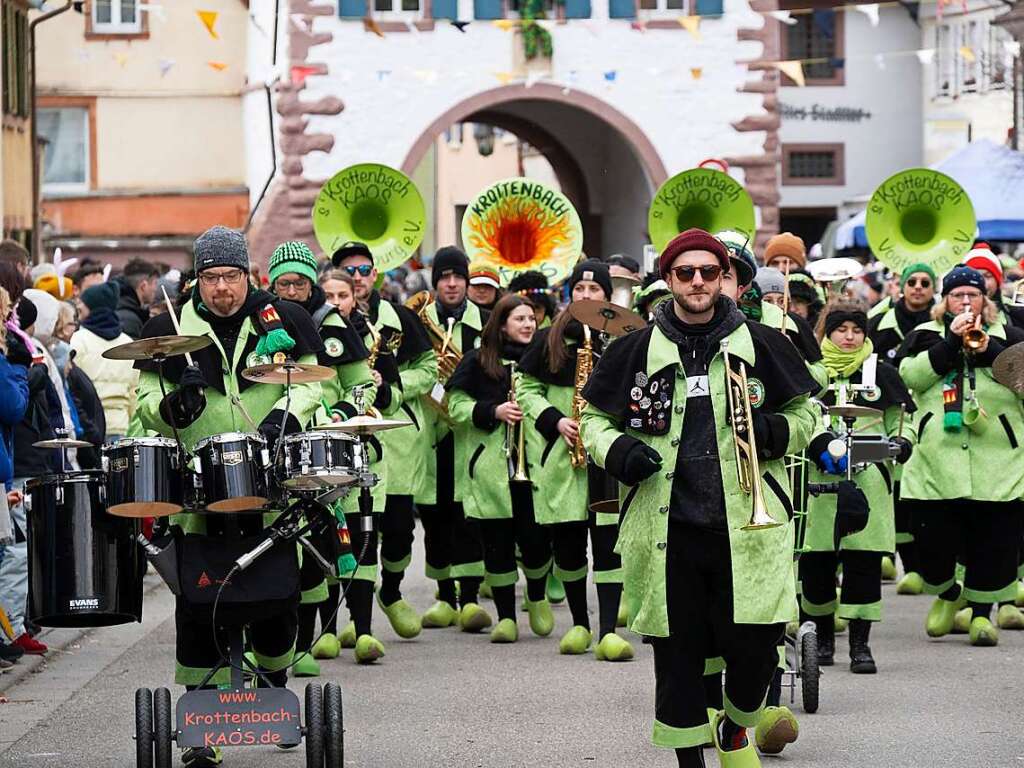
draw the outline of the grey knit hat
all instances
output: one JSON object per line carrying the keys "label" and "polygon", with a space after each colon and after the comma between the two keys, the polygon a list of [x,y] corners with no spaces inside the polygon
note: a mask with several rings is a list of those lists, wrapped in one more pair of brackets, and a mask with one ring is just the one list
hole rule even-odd
{"label": "grey knit hat", "polygon": [[194,261],[196,273],[215,267],[235,267],[248,272],[250,266],[247,246],[244,235],[239,231],[218,225],[207,230],[194,241]]}
{"label": "grey knit hat", "polygon": [[785,278],[782,272],[774,268],[766,267],[761,267],[757,272],[755,278],[755,282],[764,295],[776,293],[780,294],[784,293],[785,283]]}

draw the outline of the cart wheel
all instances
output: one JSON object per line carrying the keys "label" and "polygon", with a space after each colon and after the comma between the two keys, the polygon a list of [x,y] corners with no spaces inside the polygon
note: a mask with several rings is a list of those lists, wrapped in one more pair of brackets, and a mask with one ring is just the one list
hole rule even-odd
{"label": "cart wheel", "polygon": [[153,764],[153,697],[149,688],[138,688],[135,695],[135,730],[136,752],[136,768],[152,768]]}
{"label": "cart wheel", "polygon": [[154,768],[172,768],[172,751],[171,742],[173,733],[171,703],[171,696],[168,688],[160,687],[153,692],[154,754]]}
{"label": "cart wheel", "polygon": [[818,661],[817,635],[813,632],[806,632],[803,637],[801,643],[801,655],[800,666],[803,708],[806,713],[815,713],[819,706],[819,685],[820,671]]}
{"label": "cart wheel", "polygon": [[336,682],[327,682],[324,687],[324,727],[325,749],[325,768],[344,768],[344,730],[342,689]]}
{"label": "cart wheel", "polygon": [[306,763],[307,768],[324,768],[324,731],[323,690],[318,683],[309,683],[305,688],[305,720],[306,724],[305,733]]}

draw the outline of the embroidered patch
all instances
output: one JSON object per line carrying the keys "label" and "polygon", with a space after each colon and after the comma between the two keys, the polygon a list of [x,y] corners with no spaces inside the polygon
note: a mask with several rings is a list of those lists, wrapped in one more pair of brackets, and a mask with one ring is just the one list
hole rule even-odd
{"label": "embroidered patch", "polygon": [[630,394],[630,398],[635,401],[640,401],[643,397],[644,394],[642,389],[639,385],[631,389]]}
{"label": "embroidered patch", "polygon": [[328,337],[324,342],[325,351],[329,356],[337,358],[342,356],[344,349],[342,342],[338,339],[334,337]]}
{"label": "embroidered patch", "polygon": [[697,376],[687,377],[687,398],[698,397],[704,397],[709,396],[709,384],[707,375],[699,375]]}
{"label": "embroidered patch", "polygon": [[257,354],[256,352],[252,352],[247,358],[247,363],[246,367],[253,367],[270,364],[271,360],[269,356]]}
{"label": "embroidered patch", "polygon": [[877,387],[873,387],[872,389],[859,392],[861,398],[868,402],[877,402],[881,397],[881,390]]}
{"label": "embroidered patch", "polygon": [[635,418],[630,420],[629,426],[634,429],[639,429],[642,425],[642,419]]}
{"label": "embroidered patch", "polygon": [[748,396],[750,400],[751,407],[760,407],[764,401],[765,395],[765,388],[762,382],[756,378],[749,378],[747,383],[748,385]]}
{"label": "embroidered patch", "polygon": [[891,348],[893,349],[888,350],[886,354],[889,359],[893,359],[895,358],[897,354],[897,349],[895,348]]}
{"label": "embroidered patch", "polygon": [[639,402],[640,408],[646,410],[651,408],[652,402],[649,397],[643,397]]}
{"label": "embroidered patch", "polygon": [[647,385],[648,381],[648,376],[643,372],[637,372],[635,375],[635,383],[637,387],[643,387]]}
{"label": "embroidered patch", "polygon": [[[630,389],[629,409],[637,418],[631,417],[630,423],[632,428],[640,430],[647,434],[665,434],[669,427],[666,411],[670,405],[673,385],[673,375],[670,370],[665,373],[650,377],[641,372],[634,375],[635,386]],[[639,426],[632,426],[634,421],[640,421]]]}

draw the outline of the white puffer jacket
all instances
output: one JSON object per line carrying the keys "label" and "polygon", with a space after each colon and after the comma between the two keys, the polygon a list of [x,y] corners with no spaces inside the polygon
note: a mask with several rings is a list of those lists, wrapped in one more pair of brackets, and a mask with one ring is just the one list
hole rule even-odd
{"label": "white puffer jacket", "polygon": [[74,363],[92,380],[103,405],[108,435],[125,435],[131,418],[135,411],[139,374],[132,361],[115,361],[102,357],[103,351],[133,340],[124,333],[112,340],[106,340],[86,328],[80,328],[71,337],[70,344],[75,353]]}

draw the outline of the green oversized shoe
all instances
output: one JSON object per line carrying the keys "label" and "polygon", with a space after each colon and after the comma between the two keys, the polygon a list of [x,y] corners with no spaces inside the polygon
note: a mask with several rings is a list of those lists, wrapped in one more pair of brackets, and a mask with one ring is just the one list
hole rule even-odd
{"label": "green oversized shoe", "polygon": [[778,754],[782,752],[785,746],[796,741],[798,737],[799,729],[798,722],[789,708],[784,706],[769,706],[764,708],[755,731],[755,744],[762,754]]}
{"label": "green oversized shoe", "polygon": [[997,615],[997,625],[999,629],[1010,630],[1020,630],[1024,629],[1024,613],[1014,605],[1008,604],[1000,606]]}
{"label": "green oversized shoe", "polygon": [[558,604],[565,600],[565,593],[563,584],[553,573],[549,572],[546,582],[546,593],[548,600],[551,604]]}
{"label": "green oversized shoe", "polygon": [[913,572],[909,572],[904,575],[897,585],[897,595],[918,595],[922,594],[924,585],[923,578],[919,573]]}
{"label": "green oversized shoe", "polygon": [[840,634],[846,631],[849,623],[847,619],[844,619],[838,616],[838,614],[834,614],[833,625],[834,623],[834,630],[835,634]]}
{"label": "green oversized shoe", "polygon": [[586,653],[590,646],[592,639],[591,631],[581,625],[576,625],[566,632],[560,640],[559,650],[560,654],[567,655],[581,655]]}
{"label": "green oversized shoe", "polygon": [[358,637],[354,647],[354,657],[357,663],[366,665],[374,663],[385,655],[385,648],[383,644],[370,634],[365,634]]}
{"label": "green oversized shoe", "polygon": [[595,649],[595,658],[600,661],[621,662],[632,660],[634,657],[634,649],[630,643],[613,632],[606,634],[597,645]]}
{"label": "green oversized shoe", "polygon": [[725,716],[724,712],[719,711],[711,723],[711,727],[714,744],[718,755],[721,768],[760,768],[761,764],[754,745],[749,739],[745,747],[735,750],[726,751],[722,749],[719,733],[719,725]]}
{"label": "green oversized shoe", "polygon": [[968,608],[963,608],[956,612],[954,619],[953,626],[950,633],[955,635],[958,634],[968,634],[971,621],[973,617],[972,609]]}
{"label": "green oversized shoe", "polygon": [[626,627],[628,623],[628,611],[624,599],[620,599],[619,607],[618,610],[616,626],[619,627]]}
{"label": "green oversized shoe", "polygon": [[426,624],[422,622],[419,616],[409,603],[402,598],[387,606],[383,605],[378,593],[378,604],[388,619],[393,629],[398,636],[405,639],[410,639],[419,635],[422,629]]}
{"label": "green oversized shoe", "polygon": [[536,602],[526,601],[526,608],[529,615],[529,624],[532,632],[537,636],[544,637],[550,635],[554,627],[554,618],[550,603],[545,598]]}
{"label": "green oversized shoe", "polygon": [[461,607],[458,620],[459,626],[463,632],[474,633],[479,632],[491,626],[493,622],[492,618],[486,610],[476,603],[468,603]]}
{"label": "green oversized shoe", "polygon": [[338,636],[340,647],[346,649],[355,647],[357,640],[357,636],[354,623],[353,622],[349,622]]}
{"label": "green oversized shoe", "polygon": [[501,619],[490,633],[490,642],[497,644],[506,644],[515,643],[518,639],[519,634],[517,622],[512,619]]}
{"label": "green oversized shoe", "polygon": [[439,600],[425,612],[422,617],[422,627],[428,629],[434,629],[445,628],[458,624],[459,613],[449,602]]}
{"label": "green oversized shoe", "polygon": [[331,633],[324,633],[311,648],[311,653],[314,659],[333,659],[338,657],[342,646],[337,636]]}
{"label": "green oversized shoe", "polygon": [[1015,601],[1016,606],[1019,607],[1024,608],[1024,582],[1017,582],[1017,593]]}
{"label": "green oversized shoe", "polygon": [[926,620],[926,632],[929,637],[938,638],[949,634],[953,628],[956,613],[967,605],[961,594],[961,597],[954,601],[945,600],[937,597],[930,608]]}
{"label": "green oversized shoe", "polygon": [[293,677],[316,677],[320,676],[321,672],[319,663],[308,653],[303,653],[297,652],[298,656],[298,660],[293,665],[291,669]]}
{"label": "green oversized shoe", "polygon": [[485,581],[479,586],[479,593],[480,597],[487,599],[493,599],[493,592],[490,584]]}
{"label": "green oversized shoe", "polygon": [[971,645],[978,647],[995,647],[998,643],[998,632],[989,619],[985,617],[980,616],[973,619],[970,624],[969,635]]}
{"label": "green oversized shoe", "polygon": [[881,578],[883,582],[891,582],[896,580],[897,574],[896,566],[892,558],[888,556],[884,556],[882,559],[881,570]]}

